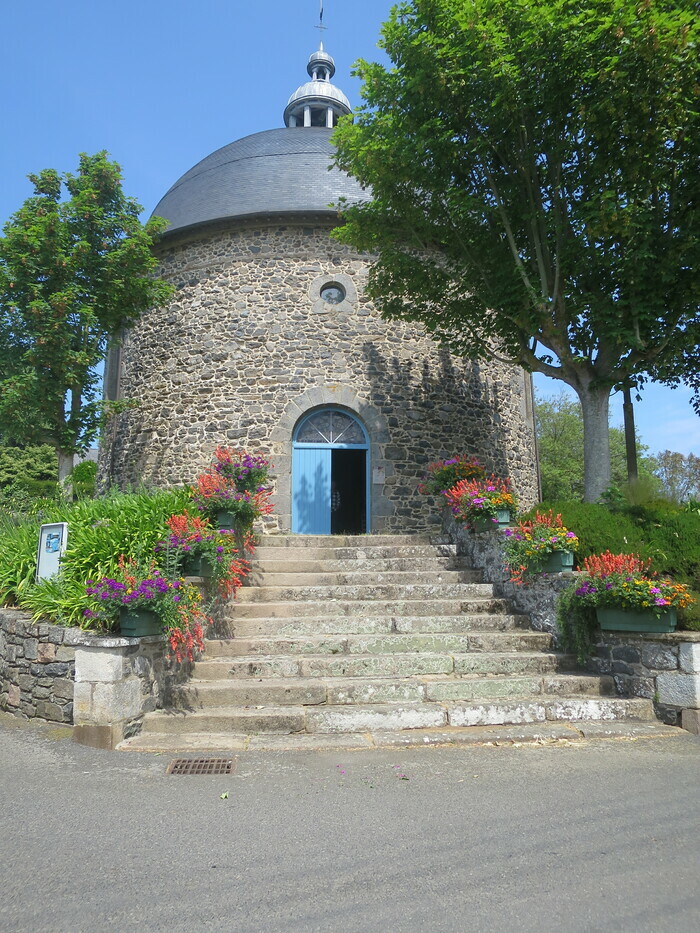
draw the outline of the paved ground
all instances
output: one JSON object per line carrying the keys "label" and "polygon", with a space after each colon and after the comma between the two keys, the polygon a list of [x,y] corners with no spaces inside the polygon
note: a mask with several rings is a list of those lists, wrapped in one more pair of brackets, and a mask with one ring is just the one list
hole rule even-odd
{"label": "paved ground", "polygon": [[225,931],[229,933],[325,931],[413,933],[532,931],[628,931],[661,933],[700,930],[700,740],[684,732],[673,738],[601,741],[566,747],[489,747],[348,752],[241,753],[234,776],[195,778],[166,776],[167,756],[101,752],[73,745],[65,730],[26,724],[0,713],[0,929],[5,933],[120,933],[124,931]]}

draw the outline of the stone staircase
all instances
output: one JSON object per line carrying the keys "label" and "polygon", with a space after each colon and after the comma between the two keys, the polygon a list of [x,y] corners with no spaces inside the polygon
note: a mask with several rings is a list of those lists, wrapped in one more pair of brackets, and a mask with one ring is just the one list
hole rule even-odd
{"label": "stone staircase", "polygon": [[146,714],[141,734],[122,743],[122,748],[191,751],[207,749],[356,747],[579,738],[597,729],[615,733],[615,723],[626,722],[625,734],[641,734],[651,726],[629,725],[655,719],[650,700],[616,698],[612,677],[575,674],[574,658],[554,651],[551,634],[529,630],[527,617],[515,615],[507,602],[494,596],[492,585],[481,582],[479,572],[463,567],[451,545],[432,545],[427,538],[376,535],[359,537],[269,536],[258,549],[250,582],[229,605],[230,639],[208,641],[204,658],[195,664],[193,679],[178,691],[177,708]]}

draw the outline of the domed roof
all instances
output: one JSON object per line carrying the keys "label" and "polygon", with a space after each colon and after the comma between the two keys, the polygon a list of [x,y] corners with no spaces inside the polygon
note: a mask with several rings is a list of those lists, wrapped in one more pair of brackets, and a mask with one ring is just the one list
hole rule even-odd
{"label": "domed roof", "polygon": [[288,110],[291,105],[303,100],[318,100],[326,102],[335,102],[345,108],[347,113],[350,113],[351,109],[350,103],[347,97],[340,89],[333,85],[328,81],[310,81],[301,86],[290,96],[287,107]]}
{"label": "domed roof", "polygon": [[310,55],[307,67],[307,71],[311,77],[314,71],[320,65],[324,65],[328,70],[328,77],[332,78],[336,72],[334,58],[324,50],[322,43],[321,48]]}
{"label": "domed roof", "polygon": [[330,138],[334,130],[324,127],[288,127],[257,133],[236,141],[212,153],[187,172],[174,184],[157,205],[153,213],[170,221],[167,234],[222,220],[274,215],[317,213],[333,216],[337,213],[330,205],[343,198],[352,203],[368,199],[358,182],[337,168],[329,168],[335,154]]}

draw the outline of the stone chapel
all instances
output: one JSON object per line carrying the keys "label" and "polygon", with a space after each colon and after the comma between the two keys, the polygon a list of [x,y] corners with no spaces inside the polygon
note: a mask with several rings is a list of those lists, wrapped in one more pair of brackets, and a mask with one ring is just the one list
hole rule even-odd
{"label": "stone chapel", "polygon": [[[219,444],[266,454],[273,464],[275,514],[266,530],[313,534],[411,533],[428,531],[440,517],[417,488],[430,462],[459,453],[473,454],[498,475],[510,477],[523,503],[536,502],[538,489],[531,379],[521,369],[494,362],[486,364],[459,358],[434,342],[418,325],[384,321],[363,292],[371,258],[334,241],[329,234],[340,221],[334,205],[342,196],[351,202],[370,196],[351,178],[333,166],[332,134],[339,118],[352,112],[347,96],[332,83],[335,62],[322,46],[307,61],[308,80],[292,94],[284,111],[284,126],[235,140],[202,160],[173,184],[153,212],[170,223],[157,248],[160,275],[177,288],[171,303],[144,316],[111,352],[105,375],[108,398],[134,400],[135,406],[112,418],[101,442],[100,471],[102,484],[164,486],[192,482]],[[341,502],[342,516],[331,526],[331,497]]]}

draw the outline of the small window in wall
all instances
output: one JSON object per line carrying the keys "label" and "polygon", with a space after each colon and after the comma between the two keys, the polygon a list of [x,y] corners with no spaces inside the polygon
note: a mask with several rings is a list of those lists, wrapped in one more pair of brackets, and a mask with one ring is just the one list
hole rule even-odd
{"label": "small window in wall", "polygon": [[346,292],[342,285],[336,282],[330,282],[322,287],[320,293],[321,298],[326,302],[330,304],[340,304],[346,299]]}

